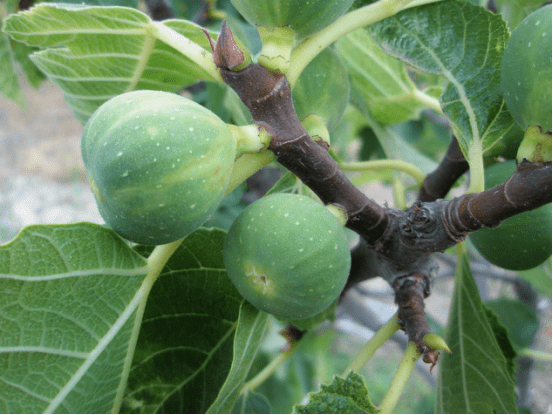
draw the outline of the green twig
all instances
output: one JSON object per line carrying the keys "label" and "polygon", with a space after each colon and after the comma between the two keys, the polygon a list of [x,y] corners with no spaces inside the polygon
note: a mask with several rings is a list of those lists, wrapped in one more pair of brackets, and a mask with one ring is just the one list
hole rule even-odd
{"label": "green twig", "polygon": [[475,140],[470,143],[468,150],[468,157],[466,157],[469,164],[470,176],[470,184],[466,194],[482,192],[485,188],[484,171],[482,143],[477,140]]}
{"label": "green twig", "polygon": [[279,353],[267,366],[249,381],[245,383],[241,391],[241,394],[254,390],[258,387],[267,379],[273,374],[275,370],[283,364],[291,355],[297,348],[297,345],[295,345],[284,351]]}
{"label": "green twig", "polygon": [[360,162],[341,162],[340,167],[345,171],[355,171],[362,172],[370,170],[376,171],[381,170],[394,170],[401,171],[408,174],[416,180],[418,186],[422,186],[424,180],[426,176],[425,173],[413,164],[402,160],[397,160],[387,159],[385,160],[376,160]]}
{"label": "green twig", "polygon": [[161,41],[174,48],[202,68],[213,79],[207,79],[214,81],[223,82],[222,78],[213,61],[213,54],[203,48],[191,40],[160,22],[152,22],[151,30],[154,36]]}
{"label": "green twig", "polygon": [[[393,186],[393,195],[395,207],[401,210],[407,209],[407,203],[405,195],[405,187],[402,180],[398,177],[394,177]],[[400,176],[396,174],[395,176]]]}
{"label": "green twig", "polygon": [[420,355],[414,342],[410,341],[407,346],[405,352],[392,381],[380,405],[380,413],[388,414],[392,412],[395,407],[408,380],[413,370]]}
{"label": "green twig", "polygon": [[527,348],[520,350],[517,354],[518,356],[523,357],[528,357],[537,361],[547,362],[551,362],[553,357],[551,353],[547,353]]}
{"label": "green twig", "polygon": [[395,332],[401,328],[398,322],[397,312],[388,322],[379,329],[363,347],[351,363],[346,369],[341,376],[345,378],[350,371],[359,372],[366,363],[373,355]]}
{"label": "green twig", "polygon": [[258,153],[248,153],[244,154],[235,161],[225,196],[232,192],[237,187],[252,175],[263,167],[276,159],[274,153],[268,150],[263,150]]}
{"label": "green twig", "polygon": [[440,100],[433,97],[422,91],[416,88],[413,92],[414,97],[421,103],[434,111],[439,114],[443,114],[443,111],[441,107]]}

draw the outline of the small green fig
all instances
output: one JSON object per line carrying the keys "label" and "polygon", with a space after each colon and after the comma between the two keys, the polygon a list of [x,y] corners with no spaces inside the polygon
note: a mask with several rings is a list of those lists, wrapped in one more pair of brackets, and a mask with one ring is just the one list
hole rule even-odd
{"label": "small green fig", "polygon": [[230,0],[234,6],[248,22],[255,26],[261,26],[267,29],[272,29],[276,27],[289,26],[296,32],[296,38],[299,40],[315,33],[332,23],[346,12],[352,4],[354,0],[237,0]]}
{"label": "small green fig", "polygon": [[296,320],[309,318],[327,309],[339,295],[344,287],[348,276],[351,262],[348,242],[342,226],[332,213],[319,203],[305,196],[277,193],[262,198],[247,207],[234,222],[229,230],[224,243],[224,261],[229,276],[243,297],[257,308],[287,320]]}
{"label": "small green fig", "polygon": [[216,209],[226,189],[235,158],[236,144],[231,133],[224,122],[209,110],[186,98],[175,94],[158,91],[134,91],[114,97],[99,107],[86,124],[81,143],[83,160],[100,213],[108,225],[122,236],[134,242],[149,245],[165,244],[182,238],[202,225]]}
{"label": "small green fig", "polygon": [[550,4],[540,8],[528,16],[515,28],[507,42],[502,60],[501,73],[501,87],[508,110],[523,130],[530,126],[536,125],[540,126],[543,132],[551,131],[552,127],[552,6]]}
{"label": "small green fig", "polygon": [[529,126],[526,131],[523,139],[518,149],[516,158],[518,163],[520,163],[525,159],[531,162],[542,162],[551,161],[552,157],[552,136],[551,132],[542,133],[540,126]]}

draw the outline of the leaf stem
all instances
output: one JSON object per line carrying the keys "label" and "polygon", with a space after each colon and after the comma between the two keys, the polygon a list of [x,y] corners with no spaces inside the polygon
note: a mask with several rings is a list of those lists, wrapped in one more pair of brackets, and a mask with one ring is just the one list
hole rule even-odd
{"label": "leaf stem", "polygon": [[252,379],[245,383],[241,391],[241,394],[254,390],[258,387],[275,372],[276,369],[286,361],[297,348],[297,344],[284,351],[279,353],[267,366],[256,375]]}
{"label": "leaf stem", "polygon": [[531,358],[532,359],[543,362],[551,362],[553,359],[553,357],[551,353],[547,353],[535,350],[529,348],[525,348],[525,349],[520,350],[517,355],[520,357],[522,356]]}
{"label": "leaf stem", "polygon": [[387,160],[376,160],[360,162],[341,162],[340,167],[346,171],[357,171],[361,172],[369,170],[397,170],[408,174],[416,180],[418,186],[422,186],[423,183],[426,176],[418,167],[411,163],[401,160],[385,159]]}
{"label": "leaf stem", "polygon": [[147,274],[141,287],[140,300],[135,313],[133,329],[129,342],[127,350],[127,357],[124,363],[120,382],[116,392],[112,408],[111,413],[119,413],[131,368],[132,362],[137,343],[143,316],[149,293],[154,283],[159,276],[163,268],[171,256],[184,240],[185,238],[168,244],[156,246],[150,255],[147,259]]}
{"label": "leaf stem", "polygon": [[225,196],[232,192],[237,187],[252,175],[263,167],[276,159],[274,153],[268,150],[262,150],[257,153],[248,153],[244,154],[235,161]]}
{"label": "leaf stem", "polygon": [[227,124],[227,126],[231,132],[236,144],[236,152],[239,156],[245,153],[255,153],[260,151],[265,148],[267,148],[270,143],[271,137],[262,129],[255,124],[239,126],[232,124]]}
{"label": "leaf stem", "polygon": [[400,176],[396,174],[393,183],[393,195],[395,207],[401,210],[405,210],[407,208],[407,204],[405,194],[405,187],[402,180],[398,176]]}
{"label": "leaf stem", "polygon": [[400,326],[398,322],[397,313],[395,313],[386,324],[381,327],[362,348],[354,359],[341,375],[345,378],[350,371],[358,373],[367,362],[373,355],[396,331],[400,329]]}
{"label": "leaf stem", "polygon": [[172,255],[184,240],[185,238],[181,239],[167,244],[161,245],[156,246],[148,258],[148,273],[146,278],[149,278],[153,276],[158,277],[166,263]]}
{"label": "leaf stem", "polygon": [[150,27],[154,36],[161,41],[174,48],[202,68],[212,78],[207,80],[217,81],[223,83],[223,81],[219,72],[215,65],[213,58],[213,54],[203,48],[191,40],[165,25],[161,22],[152,22]]}
{"label": "leaf stem", "polygon": [[439,100],[416,88],[413,93],[416,99],[421,103],[434,111],[439,114],[444,114]]}
{"label": "leaf stem", "polygon": [[292,50],[290,67],[286,74],[289,83],[293,87],[303,70],[315,56],[327,47],[348,33],[360,28],[379,21],[394,15],[399,12],[408,8],[442,0],[380,0],[376,2],[350,12],[342,16],[333,23],[317,33],[301,42]]}
{"label": "leaf stem", "polygon": [[482,192],[485,188],[484,171],[482,144],[479,140],[473,140],[470,144],[468,150],[468,155],[467,160],[469,164],[470,178],[470,184],[466,194]]}
{"label": "leaf stem", "polygon": [[407,346],[405,352],[392,381],[380,405],[380,413],[387,414],[392,412],[395,407],[408,380],[413,370],[420,355],[414,342],[410,341]]}

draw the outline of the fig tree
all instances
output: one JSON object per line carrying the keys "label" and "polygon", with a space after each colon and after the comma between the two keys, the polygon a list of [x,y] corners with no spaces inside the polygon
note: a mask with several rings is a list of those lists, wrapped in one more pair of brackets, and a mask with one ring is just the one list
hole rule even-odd
{"label": "fig tree", "polygon": [[231,133],[224,122],[209,110],[182,96],[160,91],[134,91],[114,97],[100,106],[86,123],[82,139],[82,156],[92,190],[102,216],[108,225],[122,236],[134,242],[149,245],[165,244],[182,238],[200,226],[214,211],[223,197],[234,162],[236,145]]}
{"label": "fig tree", "polygon": [[[483,228],[469,235],[469,239],[484,258],[496,265],[509,270],[524,270],[536,267],[542,263],[551,255],[552,245],[552,233],[551,229],[552,223],[552,213],[551,202],[537,209],[525,212],[512,217],[502,222],[498,228]],[[498,186],[510,177],[515,171],[516,165],[514,160],[496,163],[485,170],[485,185],[487,189]]]}
{"label": "fig tree", "polygon": [[341,224],[331,212],[316,201],[304,196],[288,194],[274,194],[262,198],[247,207],[232,224],[224,243],[224,261],[229,276],[243,297],[257,308],[281,318],[289,320],[295,320],[309,318],[328,308],[339,295],[345,285],[349,272],[351,262],[348,242]]}
{"label": "fig tree", "polygon": [[552,127],[552,21],[552,6],[549,4],[535,11],[527,17],[515,28],[507,42],[502,60],[501,75],[501,87],[508,110],[524,131],[529,126],[539,125],[543,132],[551,131]]}

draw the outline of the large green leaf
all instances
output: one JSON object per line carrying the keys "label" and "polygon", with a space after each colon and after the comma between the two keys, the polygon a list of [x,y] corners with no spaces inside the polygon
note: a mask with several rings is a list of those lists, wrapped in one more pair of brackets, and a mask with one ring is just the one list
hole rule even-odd
{"label": "large green leaf", "polygon": [[0,249],[0,413],[15,413],[66,412],[72,413],[107,412],[118,409],[118,392],[126,381],[125,370],[132,358],[133,339],[140,327],[141,311],[153,279],[147,277],[146,260],[134,251],[112,231],[97,225],[81,223],[61,226],[32,226],[25,229],[11,242]]}
{"label": "large green leaf", "polygon": [[339,53],[347,67],[352,87],[359,91],[365,100],[372,114],[377,121],[386,124],[398,123],[414,119],[418,119],[422,110],[428,108],[428,102],[433,100],[417,89],[416,85],[410,79],[404,63],[388,54],[377,46],[365,29],[360,29],[345,36],[335,43]]}
{"label": "large green leaf", "polygon": [[369,33],[387,52],[424,71],[444,76],[449,82],[441,96],[442,107],[449,119],[454,133],[466,158],[470,161],[469,147],[477,148],[473,156],[481,156],[480,145],[483,152],[491,147],[510,128],[514,121],[507,110],[499,89],[501,60],[505,44],[509,34],[507,27],[500,15],[495,15],[483,8],[466,1],[449,0],[409,9],[368,27]]}
{"label": "large green leaf", "polygon": [[437,412],[442,413],[517,413],[515,400],[514,385],[508,363],[499,344],[479,295],[478,290],[472,276],[467,255],[464,251],[459,256],[450,315],[445,339],[453,354],[441,355],[439,368]]}
{"label": "large green leaf", "polygon": [[[213,80],[213,74],[166,43],[173,40],[184,48],[191,48],[205,57],[210,55],[211,51],[208,40],[201,27],[183,20],[168,20],[161,23],[152,21],[148,16],[137,10],[130,8],[47,4],[42,3],[27,11],[6,18],[4,30],[16,40],[45,50],[32,55],[33,62],[55,83],[62,89],[66,101],[72,108],[79,120],[84,123],[97,107],[113,96],[135,89],[149,89],[176,92],[185,86],[200,80]],[[168,33],[162,32],[168,28],[172,29]],[[164,41],[157,39],[164,36]]]}
{"label": "large green leaf", "polygon": [[[152,289],[144,314],[144,318],[123,404],[123,412],[148,413],[204,413],[214,401],[225,381],[233,363],[233,343],[241,304],[243,300],[228,277],[223,263],[222,248],[225,232],[217,229],[200,229],[187,237],[168,262]],[[149,252],[151,248],[139,247],[139,252]]]}

